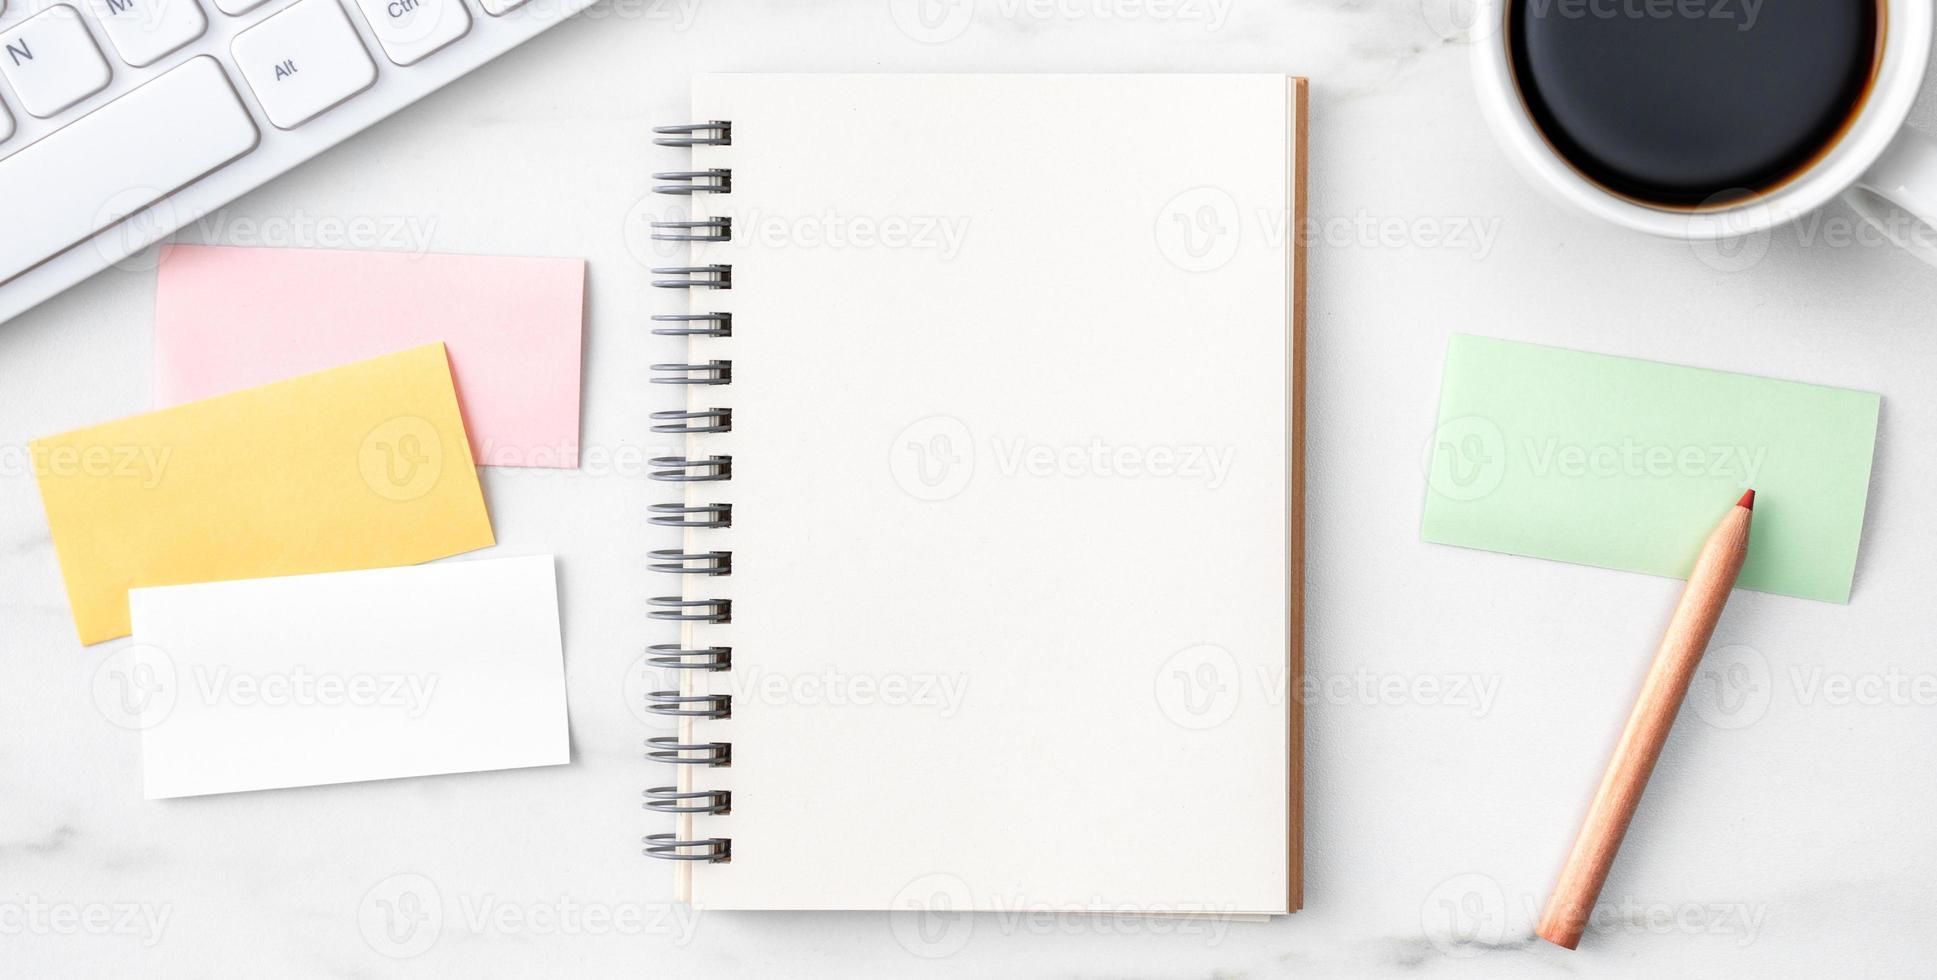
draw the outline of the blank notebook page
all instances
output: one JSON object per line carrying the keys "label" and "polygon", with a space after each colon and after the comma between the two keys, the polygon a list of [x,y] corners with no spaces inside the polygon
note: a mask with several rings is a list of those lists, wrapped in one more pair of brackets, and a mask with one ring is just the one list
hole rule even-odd
{"label": "blank notebook page", "polygon": [[732,337],[692,340],[689,360],[731,360],[731,387],[692,387],[689,408],[732,407],[732,433],[691,437],[688,454],[732,456],[732,481],[689,485],[688,503],[731,502],[730,529],[685,531],[687,551],[732,551],[731,576],[686,578],[686,596],[731,598],[731,624],[688,627],[686,646],[731,646],[732,670],[685,677],[689,690],[732,694],[732,718],[687,725],[693,738],[734,744],[730,768],[678,767],[687,787],[732,791],[731,813],[684,818],[683,832],[732,839],[730,862],[679,866],[685,895],[707,908],[871,909],[920,907],[1272,913],[1296,907],[1296,844],[1292,356],[1299,82],[1280,76],[737,76],[696,79],[695,120],[731,120],[732,145],[695,149],[691,167],[731,169],[731,192],[676,199],[696,217],[731,216],[734,240],[694,247],[691,264],[731,264],[732,289],[692,290],[692,312],[732,312]]}

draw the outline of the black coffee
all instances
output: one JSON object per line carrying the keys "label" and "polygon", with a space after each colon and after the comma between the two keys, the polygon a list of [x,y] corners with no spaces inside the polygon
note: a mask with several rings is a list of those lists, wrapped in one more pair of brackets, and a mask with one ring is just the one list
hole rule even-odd
{"label": "black coffee", "polygon": [[1879,58],[1880,0],[1511,0],[1507,36],[1516,83],[1535,123],[1557,151],[1585,175],[1614,192],[1648,203],[1680,207],[1712,204],[1771,189],[1811,165],[1835,140],[1862,103]]}

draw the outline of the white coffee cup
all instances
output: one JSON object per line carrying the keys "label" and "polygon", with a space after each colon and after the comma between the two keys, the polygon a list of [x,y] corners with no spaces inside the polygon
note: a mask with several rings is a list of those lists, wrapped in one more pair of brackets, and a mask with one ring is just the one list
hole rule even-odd
{"label": "white coffee cup", "polygon": [[[1512,77],[1506,24],[1511,0],[1479,0],[1467,31],[1478,98],[1491,127],[1514,163],[1533,183],[1586,212],[1631,229],[1674,238],[1709,241],[1756,234],[1795,219],[1842,195],[1850,206],[1885,235],[1931,264],[1937,263],[1937,141],[1903,124],[1921,87],[1932,48],[1933,0],[1882,0],[1882,48],[1875,79],[1857,113],[1832,147],[1801,173],[1772,190],[1713,207],[1690,209],[1655,207],[1615,194],[1580,174],[1539,132]],[[1893,214],[1892,203],[1929,227],[1907,226]]]}

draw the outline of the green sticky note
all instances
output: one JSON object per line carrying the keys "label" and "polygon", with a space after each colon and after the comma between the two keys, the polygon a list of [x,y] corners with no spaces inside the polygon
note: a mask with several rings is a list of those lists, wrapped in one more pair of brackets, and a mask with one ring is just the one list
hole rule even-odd
{"label": "green sticky note", "polygon": [[1848,602],[1859,547],[1880,404],[1877,394],[1456,334],[1448,346],[1421,533],[1425,541],[1673,577],[1686,577],[1704,539],[1746,488],[1757,490],[1749,550],[1738,587],[1826,601]]}

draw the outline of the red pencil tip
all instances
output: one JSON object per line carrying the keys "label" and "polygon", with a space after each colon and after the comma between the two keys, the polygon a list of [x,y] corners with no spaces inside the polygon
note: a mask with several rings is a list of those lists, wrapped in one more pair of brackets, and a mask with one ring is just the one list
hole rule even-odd
{"label": "red pencil tip", "polygon": [[1738,501],[1736,506],[1752,510],[1755,496],[1755,490],[1751,488],[1746,491]]}

